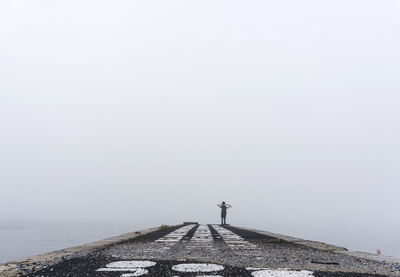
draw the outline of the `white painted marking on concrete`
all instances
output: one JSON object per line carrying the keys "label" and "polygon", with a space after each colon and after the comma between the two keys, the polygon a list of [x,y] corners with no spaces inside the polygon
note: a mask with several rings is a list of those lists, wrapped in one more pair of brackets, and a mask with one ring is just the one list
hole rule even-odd
{"label": "white painted marking on concrete", "polygon": [[212,225],[212,226],[218,233],[227,245],[233,250],[253,250],[257,249],[257,246],[245,240],[245,239],[229,230],[218,225]]}
{"label": "white painted marking on concrete", "polygon": [[196,224],[191,224],[182,227],[160,238],[154,241],[157,243],[164,243],[169,245],[173,245],[179,242],[195,225]]}
{"label": "white painted marking on concrete", "polygon": [[126,273],[121,275],[121,277],[130,277],[141,276],[147,274],[148,274],[148,270],[142,268],[138,268],[137,267],[136,272],[132,273]]}
{"label": "white painted marking on concrete", "polygon": [[150,246],[146,249],[141,249],[141,254],[142,258],[147,258],[152,257],[155,252],[158,256],[162,254],[167,256],[172,247],[173,247],[178,243],[179,243],[182,238],[187,235],[187,234],[192,228],[196,226],[196,224],[189,224],[169,233],[166,235],[152,242]]}
{"label": "white painted marking on concrete", "polygon": [[191,240],[191,242],[196,242],[200,243],[209,242],[213,242],[212,234],[207,225],[201,224],[195,232]]}
{"label": "white painted marking on concrete", "polygon": [[149,271],[144,268],[149,267],[156,265],[156,262],[150,261],[115,261],[117,262],[112,262],[106,265],[106,267],[97,269],[96,271],[102,272],[106,271],[107,272],[132,272],[130,273],[126,273],[121,275],[121,277],[127,277],[140,276],[144,275],[148,273],[148,272]]}
{"label": "white painted marking on concrete", "polygon": [[302,271],[287,270],[283,269],[274,270],[270,269],[271,270],[264,270],[252,272],[252,276],[257,277],[310,277],[314,276],[311,271],[302,270]]}
{"label": "white painted marking on concrete", "polygon": [[122,272],[126,271],[131,272],[136,272],[137,268],[100,268],[95,271],[102,271],[117,272],[115,271]]}
{"label": "white painted marking on concrete", "polygon": [[185,248],[183,251],[187,251],[191,254],[196,253],[200,255],[204,255],[204,253],[209,253],[209,254],[217,252],[217,248],[215,246],[211,232],[208,226],[209,225],[201,224],[197,229],[193,235],[190,241],[188,241],[185,245],[184,244]]}
{"label": "white painted marking on concrete", "polygon": [[206,264],[192,263],[189,263],[185,264],[179,264],[172,267],[173,270],[180,272],[214,272],[223,270],[224,268],[223,266],[215,264]]}
{"label": "white painted marking on concrete", "polygon": [[150,261],[119,261],[115,262],[112,262],[106,265],[106,267],[111,268],[143,268],[150,267],[156,265],[156,262]]}

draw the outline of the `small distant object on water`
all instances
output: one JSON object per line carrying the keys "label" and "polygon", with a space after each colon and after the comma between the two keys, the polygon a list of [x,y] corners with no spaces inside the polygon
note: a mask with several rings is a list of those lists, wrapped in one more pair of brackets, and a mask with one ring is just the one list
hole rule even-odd
{"label": "small distant object on water", "polygon": [[379,256],[381,254],[381,250],[379,249],[376,250],[376,251]]}

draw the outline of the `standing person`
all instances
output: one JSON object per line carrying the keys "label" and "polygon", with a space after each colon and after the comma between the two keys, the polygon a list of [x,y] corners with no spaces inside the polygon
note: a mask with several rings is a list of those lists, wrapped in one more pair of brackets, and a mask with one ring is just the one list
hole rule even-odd
{"label": "standing person", "polygon": [[217,206],[221,208],[221,225],[226,225],[226,217],[227,209],[233,206],[230,206],[232,205],[227,204],[226,205],[224,201],[222,203],[217,205]]}

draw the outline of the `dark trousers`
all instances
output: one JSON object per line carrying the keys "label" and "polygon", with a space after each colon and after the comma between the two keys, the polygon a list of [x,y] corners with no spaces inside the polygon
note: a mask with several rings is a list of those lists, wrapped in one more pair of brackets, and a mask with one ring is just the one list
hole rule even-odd
{"label": "dark trousers", "polygon": [[221,225],[225,225],[226,223],[226,215],[221,215]]}

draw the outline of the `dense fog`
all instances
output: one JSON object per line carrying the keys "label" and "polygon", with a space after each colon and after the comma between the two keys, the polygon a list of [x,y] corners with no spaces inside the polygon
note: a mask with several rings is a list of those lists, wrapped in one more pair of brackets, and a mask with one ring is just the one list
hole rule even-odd
{"label": "dense fog", "polygon": [[400,129],[400,2],[387,0],[222,1],[15,1],[0,1],[0,182],[1,188],[0,217],[1,221],[82,221],[127,222],[140,227],[194,221],[213,223],[219,221],[218,203],[225,201],[233,206],[228,212],[227,223],[311,238],[339,234],[349,236],[359,232],[373,236],[399,233]]}

